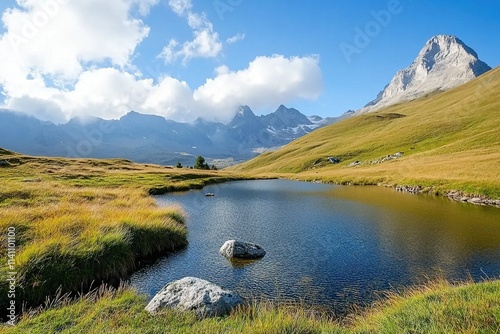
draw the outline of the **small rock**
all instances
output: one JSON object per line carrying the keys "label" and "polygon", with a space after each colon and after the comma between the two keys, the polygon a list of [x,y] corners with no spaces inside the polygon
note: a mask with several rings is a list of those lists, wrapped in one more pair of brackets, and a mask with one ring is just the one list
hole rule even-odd
{"label": "small rock", "polygon": [[223,255],[228,258],[233,258],[254,259],[261,258],[265,256],[266,252],[261,246],[251,243],[233,240],[229,240],[224,243],[219,252]]}
{"label": "small rock", "polygon": [[339,158],[335,157],[329,157],[327,158],[330,163],[333,164],[337,164],[341,162],[341,160]]}
{"label": "small rock", "polygon": [[27,179],[23,179],[22,183],[23,182],[28,183],[37,183],[42,181],[42,179],[40,178],[29,178]]}
{"label": "small rock", "polygon": [[234,308],[243,303],[243,298],[234,292],[222,289],[220,286],[202,279],[193,277],[186,277],[179,280],[169,283],[158,292],[145,308],[148,312],[155,313],[164,308],[173,308],[182,311],[194,311],[200,318],[220,316],[228,314]]}
{"label": "small rock", "polygon": [[404,153],[405,152],[398,152],[394,154],[393,153],[392,158],[399,158],[403,157]]}
{"label": "small rock", "polygon": [[484,201],[480,198],[476,197],[471,199],[470,198],[469,202],[475,204],[480,204]]}
{"label": "small rock", "polygon": [[460,198],[460,201],[464,202],[468,202],[469,200],[469,198],[467,197],[464,197]]}

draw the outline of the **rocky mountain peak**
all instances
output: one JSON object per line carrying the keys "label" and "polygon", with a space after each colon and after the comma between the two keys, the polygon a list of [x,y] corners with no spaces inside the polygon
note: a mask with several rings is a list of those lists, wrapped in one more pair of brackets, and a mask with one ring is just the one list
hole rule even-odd
{"label": "rocky mountain peak", "polygon": [[281,104],[275,112],[262,117],[266,124],[276,129],[281,129],[289,127],[296,127],[300,125],[311,125],[313,124],[310,119],[301,113],[296,109],[292,108],[288,108]]}
{"label": "rocky mountain peak", "polygon": [[455,36],[449,35],[437,35],[428,40],[416,58],[410,66],[402,70],[398,71],[389,84],[378,94],[377,98],[369,103],[362,109],[356,113],[362,113],[372,111],[403,101],[411,100],[422,96],[430,92],[447,90],[456,87],[465,83],[490,70],[492,68],[479,59],[476,52]]}
{"label": "rocky mountain peak", "polygon": [[443,63],[447,65],[460,65],[467,64],[473,67],[478,61],[478,54],[455,36],[449,35],[437,35],[429,40],[419,54],[414,63],[421,64],[425,66],[429,71],[433,69],[435,65],[443,65]]}
{"label": "rocky mountain peak", "polygon": [[281,104],[275,112],[276,113],[285,113],[289,111],[290,110],[292,109],[288,109],[285,105]]}
{"label": "rocky mountain peak", "polygon": [[253,113],[253,112],[249,106],[245,105],[239,107],[237,112],[235,116],[235,120],[237,118],[252,118],[257,116]]}

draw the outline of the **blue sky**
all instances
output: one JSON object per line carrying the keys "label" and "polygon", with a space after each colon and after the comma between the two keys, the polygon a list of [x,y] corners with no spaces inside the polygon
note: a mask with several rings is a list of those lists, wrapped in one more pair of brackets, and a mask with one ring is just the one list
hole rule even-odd
{"label": "blue sky", "polygon": [[[237,103],[249,104],[257,114],[272,112],[280,103],[296,108],[309,115],[336,116],[350,109],[358,109],[375,97],[397,71],[409,65],[429,38],[438,34],[454,34],[476,51],[481,59],[493,67],[499,66],[500,3],[496,1],[446,1],[412,0],[368,1],[330,1],[198,0],[88,0],[83,4],[73,0],[19,1],[7,0],[0,3],[0,11],[4,14],[0,42],[0,85],[3,91],[3,106],[57,122],[63,122],[74,116],[91,115],[107,118],[117,118],[132,109],[141,112],[158,114],[180,121],[190,121],[198,117],[226,121],[232,117]],[[36,33],[25,37],[28,22],[37,23]],[[359,45],[360,31],[368,36]],[[356,53],[347,52],[346,46],[356,47]]]}

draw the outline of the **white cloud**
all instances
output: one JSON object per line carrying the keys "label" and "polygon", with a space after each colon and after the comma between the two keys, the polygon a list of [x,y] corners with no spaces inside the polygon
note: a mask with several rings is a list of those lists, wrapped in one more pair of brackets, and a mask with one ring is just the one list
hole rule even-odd
{"label": "white cloud", "polygon": [[225,65],[221,65],[214,70],[214,74],[216,74],[218,76],[226,74],[228,74],[230,71],[229,67]]}
{"label": "white cloud", "polygon": [[130,15],[131,11],[136,10],[140,13],[145,13],[159,0],[110,0],[106,1],[92,0],[81,1],[53,0],[41,1],[25,0],[17,2],[19,7],[6,9],[3,14],[2,20],[6,30],[0,37],[0,86],[5,97],[5,104],[9,107],[31,113],[45,119],[50,119],[58,122],[66,120],[78,110],[77,103],[68,92],[75,83],[83,78],[87,68],[96,67],[105,62],[122,69],[131,68],[131,59],[137,45],[149,34],[149,29],[141,20]]}
{"label": "white cloud", "polygon": [[175,39],[171,39],[166,47],[164,47],[160,55],[158,57],[163,58],[166,63],[170,63],[174,61],[175,60],[177,56],[177,52],[175,50],[179,44]]}
{"label": "white cloud", "polygon": [[228,121],[233,117],[237,106],[243,104],[249,105],[253,108],[270,110],[283,103],[287,103],[300,99],[315,99],[322,91],[322,77],[317,57],[300,57],[286,58],[282,56],[271,57],[258,57],[244,70],[232,71],[226,66],[220,66],[215,71],[215,77],[207,80],[205,84],[193,91],[186,82],[167,76],[156,85],[152,79],[142,79],[129,73],[113,68],[104,68],[85,71],[79,77],[72,91],[45,87],[42,82],[38,82],[38,86],[34,84],[31,93],[9,98],[7,107],[24,111],[44,119],[59,122],[68,121],[71,117],[89,115],[108,119],[118,118],[132,109],[144,113],[155,114],[179,121],[189,122],[201,117],[209,120]]}
{"label": "white cloud", "polygon": [[213,26],[204,13],[200,14],[191,12],[188,12],[186,18],[187,18],[187,22],[190,28],[195,29],[202,29],[206,27],[209,27],[212,31],[213,27]]}
{"label": "white cloud", "polygon": [[131,110],[139,111],[145,113],[160,115],[181,121],[192,121],[199,115],[193,115],[197,109],[194,104],[192,91],[186,83],[167,76],[155,85],[152,79],[141,79],[129,73],[113,68],[102,68],[83,72],[78,79],[73,89],[69,91],[54,89],[42,96],[38,94],[21,95],[9,98],[8,103],[9,108],[22,111],[42,119],[62,123],[74,117],[87,115],[110,119],[117,119]]}
{"label": "white cloud", "polygon": [[226,40],[226,44],[233,44],[239,41],[244,40],[245,36],[245,34],[242,34],[240,33],[236,35],[231,37]]}
{"label": "white cloud", "polygon": [[220,67],[216,70],[217,76],[212,79],[208,79],[205,84],[197,89],[194,93],[194,99],[226,120],[234,115],[234,108],[242,103],[257,109],[273,108],[280,104],[289,102],[298,99],[316,99],[322,91],[322,77],[318,56],[287,58],[281,55],[276,55],[271,57],[258,57],[250,63],[247,69],[232,72],[226,67]]}
{"label": "white cloud", "polygon": [[[5,11],[2,18],[7,31],[0,39],[0,52],[9,54],[24,64],[29,64],[29,68],[24,68],[25,77],[29,75],[29,71],[34,68],[41,74],[57,77],[67,80],[75,79],[83,70],[85,64],[107,61],[119,67],[127,67],[136,47],[149,33],[149,28],[139,19],[131,18],[129,14],[132,9],[138,7],[140,11],[144,12],[151,6],[155,4],[158,0],[109,0],[105,1],[95,0],[78,1],[58,0],[40,1],[30,0],[18,1],[20,8],[12,8]],[[5,67],[11,64],[3,62]],[[0,67],[0,73],[4,69]]]}
{"label": "white cloud", "polygon": [[177,15],[186,19],[189,26],[193,31],[193,40],[184,42],[181,46],[174,38],[170,40],[167,46],[165,46],[159,56],[167,63],[170,63],[181,57],[183,64],[187,64],[192,58],[214,58],[218,56],[222,50],[222,45],[218,33],[214,31],[212,23],[207,18],[205,13],[199,14],[191,11],[192,5],[191,0],[169,0],[169,6]]}
{"label": "white cloud", "polygon": [[103,69],[90,70],[81,74],[73,90],[69,92],[63,92],[60,102],[64,107],[71,111],[72,116],[83,115],[89,115],[106,118],[117,118],[132,110],[138,110],[149,94],[153,86],[153,79],[140,79],[129,73],[112,68],[101,68]]}
{"label": "white cloud", "polygon": [[193,7],[191,1],[192,0],[169,0],[168,3],[170,7],[177,15],[182,16],[186,14]]}
{"label": "white cloud", "polygon": [[36,116],[39,120],[50,121],[60,123],[67,121],[66,115],[61,109],[59,105],[55,102],[45,99],[39,99],[34,97],[28,96],[21,96],[23,97],[15,98],[11,99],[9,107],[15,110],[21,111],[27,114]]}
{"label": "white cloud", "polygon": [[159,0],[132,0],[132,3],[136,5],[138,9],[140,14],[143,16],[147,16],[149,13],[151,8],[159,3]]}
{"label": "white cloud", "polygon": [[141,108],[142,112],[153,114],[160,114],[170,119],[174,119],[182,121],[194,121],[199,115],[199,110],[195,104],[192,91],[186,82],[180,81],[171,77],[165,77],[160,82],[160,83],[152,88],[149,95],[143,103]]}

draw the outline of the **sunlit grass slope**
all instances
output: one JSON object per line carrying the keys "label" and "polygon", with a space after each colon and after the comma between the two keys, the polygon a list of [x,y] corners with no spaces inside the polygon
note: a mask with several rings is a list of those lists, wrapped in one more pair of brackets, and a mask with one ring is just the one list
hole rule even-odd
{"label": "sunlit grass slope", "polygon": [[475,284],[451,285],[444,282],[433,283],[425,287],[412,289],[402,294],[394,294],[371,308],[345,319],[337,320],[317,312],[311,312],[302,306],[274,305],[267,303],[257,303],[236,311],[228,317],[200,320],[190,313],[184,314],[172,311],[164,311],[154,316],[143,310],[148,300],[132,290],[127,289],[116,292],[106,291],[88,296],[70,304],[54,307],[34,317],[26,317],[14,328],[0,328],[1,333],[146,333],[260,333],[264,334],[283,333],[399,333],[497,333],[500,329],[500,281]]}
{"label": "sunlit grass slope", "polygon": [[81,291],[95,282],[121,278],[138,266],[138,260],[169,252],[185,246],[187,242],[183,211],[177,207],[163,208],[157,207],[154,198],[149,195],[175,190],[186,190],[190,188],[199,188],[206,184],[232,179],[233,175],[225,172],[197,171],[135,164],[125,160],[96,160],[86,159],[74,160],[23,156],[4,150],[0,150],[0,255],[1,266],[0,303],[3,310],[7,299],[7,282],[4,278],[9,270],[7,263],[8,250],[7,246],[8,230],[15,230],[15,257],[14,270],[17,274],[16,295],[19,310],[22,301],[34,305],[43,302],[46,296],[54,294],[59,287],[64,291]]}
{"label": "sunlit grass slope", "polygon": [[[257,174],[280,174],[286,177],[356,184],[390,184],[432,186],[438,191],[453,189],[500,199],[500,67],[468,83],[451,91],[431,95],[414,101],[393,106],[380,111],[351,118],[313,132],[291,143],[278,151],[263,154],[252,160],[235,167],[234,170],[250,172]],[[402,158],[375,164],[371,162],[397,152],[405,152]],[[329,156],[341,158],[341,163],[334,165],[326,161]],[[351,162],[361,161],[361,166],[347,167]]]}

